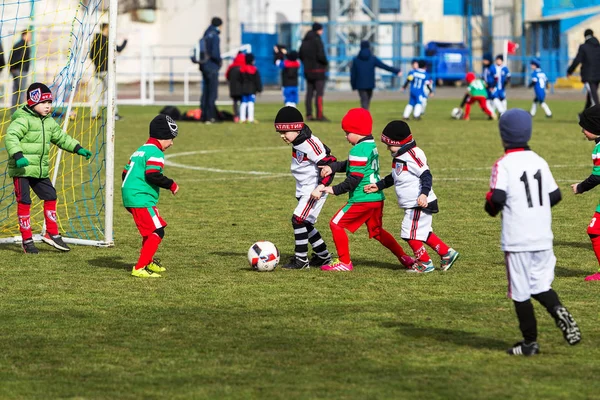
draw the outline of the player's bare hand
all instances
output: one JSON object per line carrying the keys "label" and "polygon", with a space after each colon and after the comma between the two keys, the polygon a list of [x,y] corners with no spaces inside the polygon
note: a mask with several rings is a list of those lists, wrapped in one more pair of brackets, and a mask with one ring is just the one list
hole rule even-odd
{"label": "player's bare hand", "polygon": [[328,186],[327,186],[322,189],[321,190],[322,193],[325,193],[334,195],[334,193],[332,187]]}
{"label": "player's bare hand", "polygon": [[577,184],[572,184],[571,187],[574,194],[579,194],[578,189],[578,184],[576,183]]}
{"label": "player's bare hand", "polygon": [[420,208],[421,207],[425,208],[428,204],[427,197],[425,194],[420,194],[417,200],[417,203]]}
{"label": "player's bare hand", "polygon": [[429,95],[429,97],[434,97],[435,95],[435,93],[434,92],[430,92]]}
{"label": "player's bare hand", "polygon": [[333,172],[330,166],[326,165],[324,166],[319,166],[319,167],[321,170],[320,174],[322,178],[324,178],[332,174]]}
{"label": "player's bare hand", "polygon": [[178,187],[177,183],[173,182],[173,183],[170,188],[170,192],[171,191],[173,195],[176,195],[179,190],[179,185]]}
{"label": "player's bare hand", "polygon": [[310,197],[313,199],[318,200],[321,198],[323,191],[323,189],[326,187],[323,185],[318,185],[311,193]]}
{"label": "player's bare hand", "polygon": [[376,184],[367,184],[369,185],[365,185],[363,189],[365,193],[374,193],[378,191],[380,191],[379,190]]}
{"label": "player's bare hand", "polygon": [[397,74],[398,77],[401,77],[402,75],[402,71],[399,71]]}

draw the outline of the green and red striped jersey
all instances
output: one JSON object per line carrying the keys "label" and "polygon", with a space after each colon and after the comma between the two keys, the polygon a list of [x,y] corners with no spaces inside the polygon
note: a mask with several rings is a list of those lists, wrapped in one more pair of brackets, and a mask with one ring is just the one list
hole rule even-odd
{"label": "green and red striped jersey", "polygon": [[121,189],[122,193],[123,204],[125,207],[140,208],[148,208],[156,205],[159,199],[160,187],[151,183],[146,180],[146,174],[154,172],[162,172],[164,165],[164,154],[161,148],[155,142],[151,139],[135,151],[131,156],[128,163],[125,167],[123,173],[125,174]]}
{"label": "green and red striped jersey", "polygon": [[364,193],[364,186],[372,183],[376,183],[380,180],[379,169],[379,160],[377,147],[373,139],[371,138],[359,142],[349,151],[348,165],[346,171],[347,176],[356,176],[361,177],[361,181],[355,189],[349,193],[349,203],[368,202],[376,202],[386,200],[383,191],[379,191],[374,193]]}

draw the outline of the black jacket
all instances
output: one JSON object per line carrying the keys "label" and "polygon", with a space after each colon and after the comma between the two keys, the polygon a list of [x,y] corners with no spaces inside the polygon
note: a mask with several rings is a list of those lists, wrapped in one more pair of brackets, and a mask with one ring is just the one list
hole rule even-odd
{"label": "black jacket", "polygon": [[[108,37],[99,33],[96,34],[90,50],[90,57],[92,61],[95,66],[96,72],[106,72],[108,68]],[[124,40],[122,44],[116,48],[117,52],[121,52],[125,47],[127,43],[127,40]]]}
{"label": "black jacket", "polygon": [[253,65],[246,65],[242,67],[242,95],[250,95],[255,94],[258,92],[262,92],[263,89],[262,82],[258,69]]}
{"label": "black jacket", "polygon": [[5,68],[6,64],[4,55],[4,51],[1,42],[0,43],[0,71],[1,71]]}
{"label": "black jacket", "polygon": [[581,78],[582,82],[600,82],[600,44],[595,37],[590,37],[581,45],[579,47],[577,55],[568,69],[567,73],[568,75],[572,74],[579,64],[581,64]]}
{"label": "black jacket", "polygon": [[304,66],[304,75],[307,80],[312,81],[325,79],[325,73],[328,65],[328,61],[325,52],[323,43],[319,34],[315,31],[312,30],[307,33],[302,42],[299,52],[299,57]]}
{"label": "black jacket", "polygon": [[243,76],[241,70],[242,66],[234,66],[229,70],[228,77],[230,96],[232,98],[240,98],[243,94],[243,87],[242,89],[243,81]]}
{"label": "black jacket", "polygon": [[12,71],[28,72],[30,63],[30,44],[21,39],[13,46],[10,57],[9,62],[9,69]]}

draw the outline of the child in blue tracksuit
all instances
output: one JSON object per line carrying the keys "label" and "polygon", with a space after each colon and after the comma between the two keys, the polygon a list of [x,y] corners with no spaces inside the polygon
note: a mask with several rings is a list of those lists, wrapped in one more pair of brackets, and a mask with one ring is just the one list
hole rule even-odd
{"label": "child in blue tracksuit", "polygon": [[510,81],[511,75],[509,69],[504,63],[504,59],[503,55],[496,55],[495,64],[490,67],[490,73],[494,79],[494,86],[491,87],[491,93],[494,106],[501,116],[507,109],[506,92],[505,93],[506,87]]}
{"label": "child in blue tracksuit", "polygon": [[412,112],[415,119],[419,120],[423,111],[423,102],[432,91],[432,81],[430,75],[427,73],[425,61],[419,59],[418,64],[418,68],[415,70],[411,70],[407,76],[407,80],[403,87],[403,91],[410,84],[410,93],[409,102],[404,109],[403,118],[404,120],[408,120]]}
{"label": "child in blue tracksuit", "polygon": [[482,64],[483,62],[482,74],[481,78],[486,85],[487,95],[486,105],[489,110],[493,113],[495,109],[493,104],[492,97],[492,89],[495,85],[495,77],[491,74],[490,70],[492,62],[492,58],[491,54],[487,53],[483,57]]}
{"label": "child in blue tracksuit", "polygon": [[296,107],[299,99],[298,88],[298,74],[300,66],[300,62],[298,60],[298,53],[293,50],[289,52],[282,46],[274,46],[275,56],[275,63],[278,68],[281,69],[281,75],[282,93],[285,107],[286,106]]}
{"label": "child in blue tracksuit", "polygon": [[539,103],[545,113],[547,118],[552,118],[552,113],[549,107],[545,102],[546,92],[546,88],[548,80],[546,74],[541,70],[540,65],[540,59],[534,58],[531,62],[531,69],[533,70],[529,87],[533,87],[535,95],[531,108],[530,113],[532,117],[535,116],[537,109],[537,104]]}

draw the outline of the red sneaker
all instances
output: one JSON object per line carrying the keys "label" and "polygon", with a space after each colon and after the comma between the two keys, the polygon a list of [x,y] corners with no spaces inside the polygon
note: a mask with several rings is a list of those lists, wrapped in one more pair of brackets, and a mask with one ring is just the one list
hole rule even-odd
{"label": "red sneaker", "polygon": [[585,280],[586,281],[600,281],[600,272],[597,272],[593,274],[586,277]]}
{"label": "red sneaker", "polygon": [[321,269],[323,271],[333,271],[344,272],[353,271],[353,266],[351,261],[347,264],[342,262],[338,259],[331,263],[332,264],[322,266]]}
{"label": "red sneaker", "polygon": [[414,264],[416,263],[416,260],[408,255],[405,255],[400,258],[400,260],[401,264],[408,269],[412,269]]}

